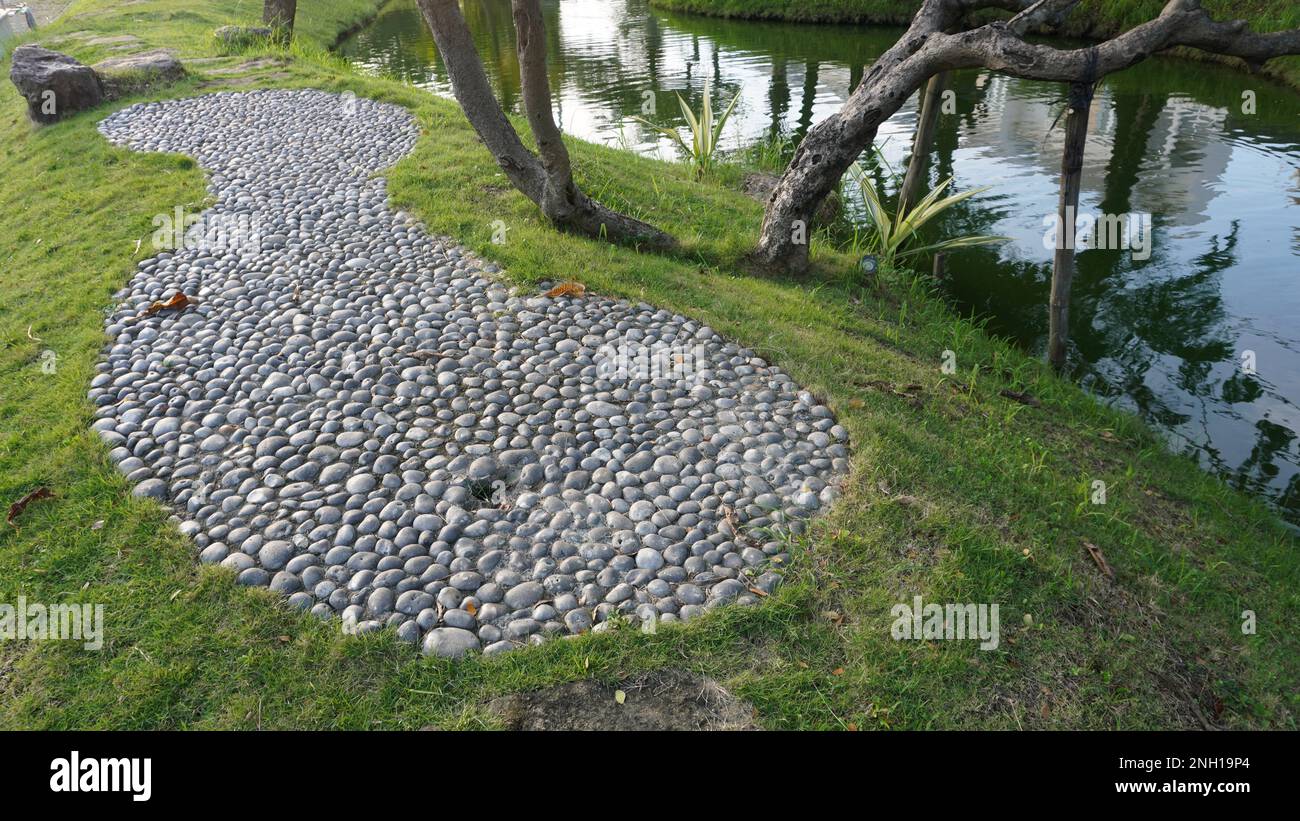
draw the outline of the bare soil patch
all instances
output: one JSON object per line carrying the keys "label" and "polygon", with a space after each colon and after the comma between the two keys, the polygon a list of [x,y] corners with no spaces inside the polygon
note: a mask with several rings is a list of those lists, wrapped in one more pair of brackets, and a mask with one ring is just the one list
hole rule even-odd
{"label": "bare soil patch", "polygon": [[[758,730],[753,718],[753,709],[710,679],[670,670],[639,675],[612,686],[589,680],[576,681],[540,690],[510,695],[492,701],[488,707],[501,716],[508,730],[576,730],[580,731],[677,730]],[[617,695],[620,690],[624,695],[620,704]]]}

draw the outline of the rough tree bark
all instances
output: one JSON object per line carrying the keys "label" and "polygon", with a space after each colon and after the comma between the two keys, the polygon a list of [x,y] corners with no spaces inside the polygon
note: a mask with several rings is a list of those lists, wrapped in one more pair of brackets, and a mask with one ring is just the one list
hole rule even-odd
{"label": "rough tree bark", "polygon": [[456,99],[479,136],[514,187],[539,206],[545,216],[556,225],[591,236],[663,249],[676,245],[674,238],[649,224],[612,210],[587,196],[574,182],[570,159],[553,116],[545,50],[546,40],[539,0],[512,0],[525,114],[538,148],[537,156],[525,147],[494,95],[457,0],[417,0],[448,71]]}
{"label": "rough tree bark", "polygon": [[286,39],[292,35],[296,13],[297,0],[264,0],[263,13],[263,23],[269,27],[280,36]]}
{"label": "rough tree bark", "polygon": [[[1261,34],[1251,33],[1245,21],[1219,22],[1211,19],[1196,0],[1170,0],[1158,17],[1102,43],[1069,51],[1026,42],[1022,36],[1034,25],[1049,24],[1069,13],[1080,0],[925,0],[904,35],[876,61],[839,111],[810,130],[769,198],[757,250],[758,258],[769,265],[799,272],[808,265],[808,246],[799,241],[821,201],[832,191],[849,166],[874,139],[879,126],[937,71],[982,67],[1021,78],[1093,84],[1106,75],[1131,66],[1160,51],[1179,45],[1242,58],[1252,69],[1277,56],[1300,53],[1300,30]],[[991,7],[1016,12],[1012,18],[961,31],[958,23],[967,12]]]}
{"label": "rough tree bark", "polygon": [[1071,283],[1075,268],[1076,222],[1088,125],[1095,86],[1089,83],[1072,83],[1069,91],[1058,203],[1056,244],[1049,302],[1049,328],[1048,361],[1059,370],[1065,365]]}

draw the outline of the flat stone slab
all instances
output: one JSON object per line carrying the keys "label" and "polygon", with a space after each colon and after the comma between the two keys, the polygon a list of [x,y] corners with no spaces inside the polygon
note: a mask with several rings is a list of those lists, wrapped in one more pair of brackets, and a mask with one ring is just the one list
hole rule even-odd
{"label": "flat stone slab", "polygon": [[142,42],[137,36],[126,34],[112,35],[92,36],[86,37],[83,41],[85,45],[111,46],[132,46],[140,44]]}
{"label": "flat stone slab", "polygon": [[307,89],[223,93],[128,107],[100,123],[105,137],[139,151],[186,152],[208,170],[215,204],[189,232],[160,230],[157,243],[176,246],[140,263],[107,321],[108,345],[90,389],[98,431],[139,496],[169,504],[202,561],[231,567],[241,584],[267,586],[322,617],[340,617],[345,630],[364,632],[388,626],[432,655],[494,654],[553,636],[607,629],[615,619],[650,630],[728,603],[755,603],[779,582],[779,566],[805,518],[835,499],[835,478],[848,470],[846,436],[829,411],[778,369],[698,321],[655,307],[586,294],[548,295],[501,282],[498,270],[390,208],[381,171],[412,150],[420,131],[408,112],[395,106]]}

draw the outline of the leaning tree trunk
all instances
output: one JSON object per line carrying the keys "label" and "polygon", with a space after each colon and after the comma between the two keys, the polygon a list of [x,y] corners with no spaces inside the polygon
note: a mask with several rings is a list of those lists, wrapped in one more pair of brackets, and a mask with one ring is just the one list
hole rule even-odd
{"label": "leaning tree trunk", "polygon": [[[1032,27],[1064,18],[1081,0],[924,0],[903,37],[874,63],[866,77],[853,90],[841,110],[810,130],[769,198],[756,252],[760,262],[798,272],[808,266],[807,227],[821,201],[832,191],[853,161],[870,145],[880,125],[937,72],[979,67],[1026,79],[1093,84],[1106,75],[1133,66],[1153,54],[1178,45],[1238,57],[1254,70],[1276,56],[1300,53],[1300,30],[1255,34],[1244,21],[1217,22],[1202,9],[1199,0],[1168,0],[1158,17],[1099,44],[1068,51],[1025,41],[1023,37]],[[992,7],[1015,12],[1013,18],[963,30],[955,30],[969,12]]]}
{"label": "leaning tree trunk", "polygon": [[286,39],[291,37],[293,31],[297,0],[264,0],[263,17],[263,23],[270,28],[279,37]]}
{"label": "leaning tree trunk", "polygon": [[1070,295],[1075,266],[1076,220],[1090,110],[1095,88],[1089,83],[1071,83],[1065,124],[1065,140],[1063,149],[1057,219],[1057,230],[1049,306],[1048,362],[1058,370],[1064,367],[1067,357],[1068,326]]}
{"label": "leaning tree trunk", "polygon": [[933,35],[950,24],[959,11],[952,0],[925,0],[905,35],[873,64],[840,110],[809,130],[768,199],[756,254],[759,261],[769,266],[798,272],[807,268],[809,228],[820,204],[833,191],[850,166],[873,141],[879,126],[899,109],[934,72],[929,61],[917,58]]}
{"label": "leaning tree trunk", "polygon": [[911,155],[898,199],[897,213],[901,214],[919,198],[928,166],[928,159],[940,108],[940,98],[946,85],[947,73],[941,72],[931,77],[926,86],[919,106],[918,123],[915,132]]}
{"label": "leaning tree trunk", "polygon": [[647,223],[611,210],[585,195],[574,181],[569,157],[552,113],[545,54],[545,35],[539,0],[513,0],[522,90],[527,119],[538,146],[540,158],[525,147],[494,95],[457,0],[417,0],[451,79],[454,95],[474,129],[516,189],[532,200],[555,225],[595,237],[662,248],[675,246],[674,238]]}

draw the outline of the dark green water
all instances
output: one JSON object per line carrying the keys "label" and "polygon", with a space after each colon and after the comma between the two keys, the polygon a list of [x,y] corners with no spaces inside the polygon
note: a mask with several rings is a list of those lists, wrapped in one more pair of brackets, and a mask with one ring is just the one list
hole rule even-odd
{"label": "dark green water", "polygon": [[[1151,253],[1095,249],[1080,252],[1073,293],[1071,358],[1074,375],[1091,392],[1139,414],[1231,483],[1272,500],[1292,522],[1300,522],[1300,139],[1300,95],[1268,82],[1219,67],[1160,58],[1108,78],[1099,90],[1092,116],[1080,209],[1101,214],[1151,214]],[[714,78],[716,99],[742,98],[725,134],[724,147],[735,150],[782,134],[796,139],[840,106],[869,63],[894,42],[899,30],[879,27],[799,26],[662,14],[640,0],[552,0],[546,3],[550,69],[558,119],[565,131],[587,139],[672,159],[672,145],[632,120],[652,98],[665,122],[676,113],[675,91],[697,107],[706,76]],[[939,226],[944,234],[983,232],[1013,237],[1006,245],[952,257],[947,290],[959,309],[990,318],[990,329],[1037,353],[1044,347],[1051,251],[1044,246],[1045,217],[1055,212],[1062,129],[1051,127],[1060,110],[1061,87],[973,71],[953,77],[953,112],[940,117],[931,179],[953,176],[955,189],[992,186]],[[413,0],[394,0],[374,23],[343,44],[342,54],[365,70],[399,77],[440,94],[450,94],[448,79]],[[481,0],[462,4],[486,67],[505,106],[519,108],[518,75],[509,0]],[[889,162],[902,169],[915,120],[914,100],[881,128],[877,143]],[[1254,113],[1243,112],[1243,91],[1254,92]],[[1246,352],[1253,352],[1255,373],[1242,369]]]}

